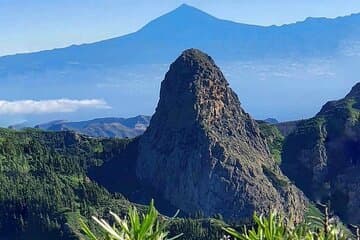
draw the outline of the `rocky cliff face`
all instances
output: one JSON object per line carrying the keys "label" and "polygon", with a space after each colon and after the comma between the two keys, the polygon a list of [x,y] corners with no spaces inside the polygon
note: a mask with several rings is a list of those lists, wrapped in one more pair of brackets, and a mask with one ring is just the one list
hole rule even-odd
{"label": "rocky cliff face", "polygon": [[149,127],[139,141],[139,153],[137,163],[137,176],[145,183],[149,184],[153,187],[175,206],[188,213],[202,212],[207,216],[220,213],[225,219],[240,220],[246,220],[251,217],[254,211],[265,213],[272,209],[277,209],[295,220],[299,220],[303,217],[306,201],[302,193],[289,183],[288,179],[283,175],[272,158],[265,140],[261,137],[258,125],[241,107],[237,96],[229,87],[227,82],[220,70],[211,58],[198,50],[192,49],[186,51],[172,64],[161,85],[160,99],[155,114],[152,119]]}
{"label": "rocky cliff face", "polygon": [[299,123],[296,129],[286,138],[283,149],[282,168],[287,175],[312,199],[316,201],[320,201],[324,203],[330,201],[331,207],[345,222],[360,224],[360,178],[359,176],[360,168],[360,83],[359,82],[344,99],[333,101],[326,103],[318,114],[313,118]]}

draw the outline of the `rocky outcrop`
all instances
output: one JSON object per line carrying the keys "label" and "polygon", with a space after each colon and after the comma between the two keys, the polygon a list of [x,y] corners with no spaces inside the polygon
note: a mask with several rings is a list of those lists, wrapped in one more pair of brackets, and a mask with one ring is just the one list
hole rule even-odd
{"label": "rocky outcrop", "polygon": [[276,209],[296,221],[302,219],[307,202],[302,193],[288,181],[277,166],[269,151],[267,144],[261,135],[258,125],[241,107],[237,95],[232,91],[222,73],[211,58],[198,50],[192,49],[185,51],[171,66],[161,85],[160,99],[155,114],[152,118],[149,127],[139,141],[139,153],[137,161],[137,176],[142,182],[150,185],[175,206],[187,213],[201,212],[207,216],[220,213],[225,219],[238,220],[246,220],[252,217],[253,212],[268,213],[270,209]]}
{"label": "rocky outcrop", "polygon": [[359,178],[360,166],[360,82],[353,87],[349,94],[343,99],[326,103],[318,114],[313,118],[299,123],[296,128],[286,139],[283,147],[282,168],[285,174],[295,182],[297,186],[303,190],[311,199],[325,203],[330,202],[330,207],[341,217],[344,222],[358,224],[360,223],[360,178]]}

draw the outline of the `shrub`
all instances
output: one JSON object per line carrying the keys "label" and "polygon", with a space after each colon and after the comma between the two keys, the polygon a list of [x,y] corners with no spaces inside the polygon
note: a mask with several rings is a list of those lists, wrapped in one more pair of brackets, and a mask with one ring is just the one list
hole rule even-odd
{"label": "shrub", "polygon": [[[261,215],[259,216],[255,214],[254,217],[255,227],[249,230],[244,227],[243,233],[240,233],[235,230],[231,228],[223,228],[225,232],[226,232],[236,239],[243,240],[345,240],[350,239],[340,227],[335,223],[329,223],[329,219],[327,215],[324,219],[320,219],[314,216],[312,219],[314,222],[307,221],[304,223],[291,227],[285,223],[284,219],[273,211],[268,218]],[[321,222],[322,227],[318,228],[314,228],[315,224]]]}
{"label": "shrub", "polygon": [[89,228],[83,221],[81,221],[82,229],[86,236],[91,240],[98,240],[102,239],[111,240],[173,240],[178,238],[183,234],[180,234],[171,238],[167,238],[169,233],[166,230],[168,221],[161,221],[159,218],[159,214],[154,206],[154,202],[152,200],[146,214],[140,214],[136,207],[130,207],[126,218],[122,219],[119,216],[112,212],[109,213],[114,217],[115,222],[112,227],[106,220],[93,217],[95,221],[101,228],[104,233],[103,236],[97,237]]}

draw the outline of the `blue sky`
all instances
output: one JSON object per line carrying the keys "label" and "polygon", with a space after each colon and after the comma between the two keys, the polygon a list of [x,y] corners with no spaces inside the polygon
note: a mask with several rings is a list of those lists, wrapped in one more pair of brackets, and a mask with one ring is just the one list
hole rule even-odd
{"label": "blue sky", "polygon": [[245,23],[264,25],[281,24],[294,22],[302,20],[309,16],[318,17],[316,16],[334,17],[360,12],[360,0],[299,0],[295,1],[285,0],[224,0],[220,1],[210,0],[193,0],[189,1],[169,0],[154,1],[144,0],[53,0],[49,1],[43,0],[0,0],[0,56],[22,52],[28,52],[67,46],[73,44],[92,42],[121,35],[135,31],[151,20],[175,8],[181,4],[186,3],[208,12],[217,17]]}

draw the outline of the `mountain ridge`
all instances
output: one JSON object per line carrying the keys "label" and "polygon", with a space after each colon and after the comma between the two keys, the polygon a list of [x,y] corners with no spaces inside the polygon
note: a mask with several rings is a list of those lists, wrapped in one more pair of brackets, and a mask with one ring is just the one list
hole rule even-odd
{"label": "mountain ridge", "polygon": [[115,118],[117,117],[99,118],[89,120],[74,122],[67,121],[63,120],[57,120],[46,123],[35,125],[34,128],[41,129],[47,131],[74,131],[88,136],[95,137],[106,137],[129,138],[133,138],[138,136],[142,134],[146,129],[149,124],[151,117],[143,115],[139,115],[131,118]]}
{"label": "mountain ridge", "polygon": [[90,45],[96,43],[100,43],[105,41],[112,40],[131,35],[145,28],[155,20],[163,17],[178,11],[181,10],[187,9],[192,11],[196,11],[197,13],[201,13],[216,20],[224,21],[227,22],[241,25],[248,26],[263,28],[276,27],[280,27],[289,26],[302,23],[314,21],[323,21],[342,20],[351,17],[360,17],[360,13],[353,13],[339,16],[335,17],[307,17],[303,20],[299,20],[294,22],[287,23],[276,25],[275,24],[271,25],[260,25],[248,23],[244,23],[226,19],[213,16],[210,14],[200,9],[184,3],[180,5],[176,8],[156,18],[156,19],[152,20],[133,32],[122,35],[116,36],[110,38],[97,41],[93,41],[88,43],[72,44],[68,46],[62,47],[58,47],[31,52],[22,52],[11,54],[4,55],[0,56],[0,58],[6,57],[10,57],[20,55],[32,54],[68,48],[77,47],[86,45]]}
{"label": "mountain ridge", "polygon": [[[0,67],[5,64],[14,64],[13,61],[22,61],[22,58],[26,58],[30,56],[38,57],[37,62],[41,61],[41,57],[45,57],[50,54],[48,61],[54,63],[69,64],[65,61],[71,61],[70,56],[74,57],[73,61],[77,63],[77,57],[86,64],[86,57],[91,56],[85,51],[93,51],[92,55],[100,54],[101,61],[92,63],[87,60],[87,64],[96,64],[103,62],[108,64],[111,57],[118,64],[125,64],[123,60],[107,49],[111,47],[121,46],[125,49],[130,46],[134,51],[140,39],[148,41],[147,45],[153,45],[151,38],[147,33],[150,32],[157,36],[156,32],[164,34],[164,27],[174,34],[185,34],[186,32],[182,26],[187,27],[192,25],[198,26],[197,22],[206,23],[204,29],[198,28],[200,32],[211,26],[211,31],[222,32],[224,37],[230,33],[235,37],[237,42],[244,43],[248,41],[253,41],[252,45],[259,43],[258,47],[253,46],[255,49],[262,48],[252,53],[260,54],[260,50],[271,53],[262,46],[265,42],[254,41],[258,30],[261,31],[262,36],[266,38],[266,41],[274,37],[279,38],[277,34],[268,36],[271,30],[278,29],[282,31],[290,31],[292,35],[297,33],[291,31],[292,28],[298,28],[303,25],[316,23],[320,21],[324,22],[324,18],[309,18],[299,22],[278,26],[274,25],[270,26],[262,26],[239,23],[214,17],[207,13],[196,8],[186,5],[181,6],[151,21],[138,30],[132,33],[96,42],[77,45],[72,45],[68,47],[42,51],[31,53],[22,53],[14,55],[9,55],[0,57]],[[166,48],[161,51],[158,60],[152,59],[156,62],[168,62],[178,52],[189,47],[197,47],[209,52],[217,58],[224,58],[225,54],[221,56],[220,51],[216,51],[211,52],[212,48],[207,44],[216,44],[210,42],[203,44],[198,44],[196,39],[191,45],[182,43],[172,50],[168,49],[167,54],[162,53],[166,50]],[[332,19],[326,18],[326,22],[330,22],[334,24],[342,24],[353,18],[356,22],[360,22],[360,14],[353,14],[351,15]],[[239,58],[239,55],[231,52],[230,48],[226,50],[232,55],[231,58]],[[145,54],[144,50],[151,51],[155,50],[154,46],[143,48],[143,53]],[[145,63],[149,61],[142,57],[141,58],[136,57],[139,61]],[[208,31],[203,31],[206,35],[218,38],[218,34],[209,35]],[[281,47],[284,43],[278,45],[273,42],[272,44],[281,50]],[[58,60],[50,58],[54,53]],[[129,55],[128,51],[121,51],[125,53],[125,57]],[[247,38],[242,38],[243,34],[247,34]],[[290,41],[285,38],[279,41]],[[249,31],[245,33],[237,34],[243,31]],[[338,30],[339,35],[343,30]],[[104,53],[101,55],[99,49]],[[245,52],[247,55],[252,52]],[[198,33],[198,37],[203,36]],[[296,48],[291,48],[294,52]],[[93,49],[96,46],[98,50]],[[311,36],[304,35],[308,38]],[[163,40],[159,40],[164,44]],[[80,59],[81,54],[84,54]],[[146,61],[141,61],[140,58]],[[250,40],[249,37],[254,39]]]}
{"label": "mountain ridge", "polygon": [[360,181],[358,173],[360,169],[360,153],[359,149],[360,143],[360,90],[359,92],[360,83],[357,83],[345,97],[339,100],[331,101],[327,102],[316,115],[312,118],[298,122],[295,128],[286,138],[283,146],[282,163],[281,167],[285,173],[312,200],[322,202],[329,202],[331,207],[334,211],[345,223],[354,224],[360,224],[360,213],[359,209],[360,201],[359,195],[360,191]]}

